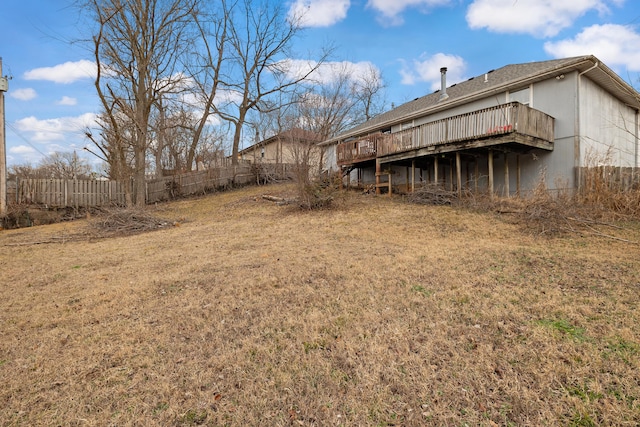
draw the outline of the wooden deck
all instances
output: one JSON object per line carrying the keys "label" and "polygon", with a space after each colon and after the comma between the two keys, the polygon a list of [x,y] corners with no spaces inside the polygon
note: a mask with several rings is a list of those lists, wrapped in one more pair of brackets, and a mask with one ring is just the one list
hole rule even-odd
{"label": "wooden deck", "polygon": [[384,162],[400,160],[444,152],[450,152],[511,143],[534,148],[553,150],[554,130],[554,120],[551,116],[517,102],[513,102],[439,120],[394,133],[386,134],[379,133],[367,135],[356,140],[338,144],[336,153],[338,166],[354,165],[377,158]]}

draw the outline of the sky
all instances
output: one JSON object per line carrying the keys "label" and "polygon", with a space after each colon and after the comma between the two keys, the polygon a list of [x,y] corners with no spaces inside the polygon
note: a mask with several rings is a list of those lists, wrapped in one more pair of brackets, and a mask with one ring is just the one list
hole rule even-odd
{"label": "sky", "polygon": [[[386,85],[386,103],[389,108],[432,92],[440,87],[440,67],[447,67],[447,86],[506,65],[593,54],[636,88],[640,88],[640,0],[286,0],[280,2],[285,12],[293,16],[301,16],[304,29],[292,48],[297,61],[329,45],[334,47],[330,62],[353,67],[354,72],[372,67],[381,73]],[[51,153],[75,151],[97,166],[101,161],[83,149],[92,145],[85,135],[86,128],[95,128],[95,118],[100,109],[93,83],[95,72],[92,54],[80,40],[87,37],[86,27],[69,0],[14,0],[4,2],[0,15],[0,56],[2,60],[2,75],[9,78],[9,89],[5,94],[6,148],[8,165],[36,164]]]}

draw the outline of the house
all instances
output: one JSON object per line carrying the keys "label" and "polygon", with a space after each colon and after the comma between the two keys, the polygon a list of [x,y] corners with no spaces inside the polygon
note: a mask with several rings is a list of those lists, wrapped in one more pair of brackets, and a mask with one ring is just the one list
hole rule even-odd
{"label": "house", "polygon": [[577,189],[581,187],[585,168],[609,166],[621,176],[635,176],[639,161],[639,122],[640,94],[614,72],[593,55],[562,59],[509,65],[447,87],[446,82],[446,68],[441,68],[441,90],[406,103],[322,143],[326,150],[324,167],[331,171],[341,170],[346,180],[360,185],[375,184],[378,192],[385,187],[408,191],[423,183],[437,183],[451,190],[487,191],[492,194],[513,195],[533,190],[543,178],[548,189]]}
{"label": "house", "polygon": [[239,151],[239,156],[241,160],[249,161],[252,163],[279,164],[294,164],[302,160],[303,155],[310,151],[313,153],[312,157],[315,157],[315,152],[320,150],[315,145],[322,140],[318,135],[313,132],[298,128],[292,128],[265,139]]}

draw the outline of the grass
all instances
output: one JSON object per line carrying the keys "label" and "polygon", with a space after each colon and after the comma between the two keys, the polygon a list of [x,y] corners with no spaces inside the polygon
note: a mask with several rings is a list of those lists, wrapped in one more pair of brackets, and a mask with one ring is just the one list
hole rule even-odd
{"label": "grass", "polygon": [[273,425],[342,426],[429,425],[636,425],[640,423],[640,248],[640,224],[618,223],[606,232],[625,239],[617,240],[594,234],[537,235],[500,215],[444,206],[410,205],[399,199],[348,194],[337,209],[303,212],[262,200],[261,193],[286,194],[291,186],[249,188],[160,206],[152,212],[176,224],[153,232],[99,238],[89,233],[85,220],[0,232],[0,384],[0,426],[76,425],[215,426]]}
{"label": "grass", "polygon": [[544,319],[539,321],[540,326],[541,325],[557,331],[566,336],[578,341],[585,341],[585,329],[572,325],[565,319],[556,319],[552,320],[548,319]]}

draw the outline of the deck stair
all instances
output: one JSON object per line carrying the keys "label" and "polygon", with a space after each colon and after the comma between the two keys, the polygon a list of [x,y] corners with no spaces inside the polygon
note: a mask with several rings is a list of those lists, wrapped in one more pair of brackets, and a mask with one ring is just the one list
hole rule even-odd
{"label": "deck stair", "polygon": [[355,166],[353,165],[349,165],[342,168],[342,177],[344,177],[348,175],[351,171],[355,169]]}
{"label": "deck stair", "polygon": [[[381,194],[381,188],[388,188],[388,195],[391,196],[392,194],[392,177],[393,171],[389,169],[382,171],[375,173],[376,179],[376,185],[375,183],[376,190],[376,194]],[[380,180],[386,176],[386,181]]]}

